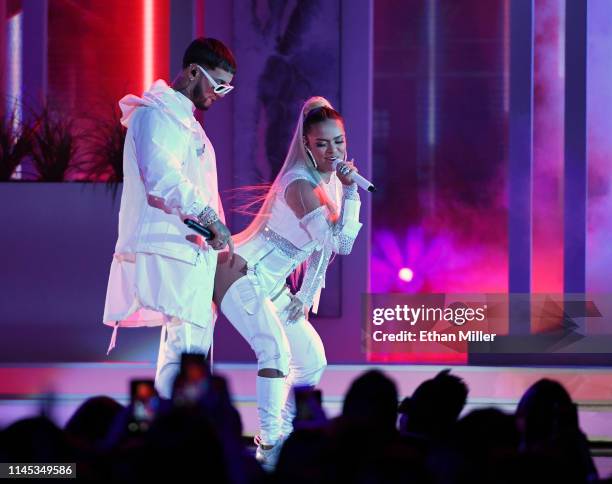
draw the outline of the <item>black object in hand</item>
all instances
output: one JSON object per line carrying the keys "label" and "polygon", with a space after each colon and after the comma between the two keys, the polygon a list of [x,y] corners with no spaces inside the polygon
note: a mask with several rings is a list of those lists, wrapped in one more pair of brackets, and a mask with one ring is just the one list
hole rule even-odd
{"label": "black object in hand", "polygon": [[188,227],[203,236],[204,236],[207,241],[211,241],[214,237],[213,233],[207,228],[195,221],[191,219],[186,219],[184,222]]}

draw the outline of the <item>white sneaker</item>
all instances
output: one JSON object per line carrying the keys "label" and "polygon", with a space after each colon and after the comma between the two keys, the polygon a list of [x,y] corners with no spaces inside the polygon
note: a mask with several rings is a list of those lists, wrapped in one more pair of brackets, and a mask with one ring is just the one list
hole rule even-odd
{"label": "white sneaker", "polygon": [[285,440],[285,436],[281,436],[274,446],[268,449],[263,449],[260,439],[256,439],[257,447],[255,455],[256,460],[259,462],[263,469],[270,472],[274,471],[283,445]]}

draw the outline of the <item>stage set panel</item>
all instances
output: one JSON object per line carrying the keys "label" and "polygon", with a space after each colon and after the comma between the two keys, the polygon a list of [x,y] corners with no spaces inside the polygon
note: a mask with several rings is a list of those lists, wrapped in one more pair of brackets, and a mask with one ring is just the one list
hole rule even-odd
{"label": "stage set panel", "polygon": [[[362,196],[364,228],[350,257],[337,258],[328,275],[319,315],[312,318],[325,343],[330,363],[375,361],[492,364],[566,363],[603,364],[608,356],[600,347],[592,359],[585,354],[509,354],[399,355],[371,354],[363,341],[362,293],[377,293],[606,293],[610,277],[609,176],[606,114],[609,106],[606,51],[612,41],[604,25],[612,12],[604,0],[578,6],[573,2],[495,0],[485,10],[474,0],[458,4],[442,0],[407,2],[287,2],[245,10],[243,2],[170,1],[88,2],[5,0],[2,4],[3,110],[25,121],[42,105],[70,120],[80,142],[87,143],[83,132],[116,121],[116,100],[127,92],[140,93],[154,78],[172,79],[179,70],[182,50],[192,37],[205,34],[226,40],[240,60],[235,93],[202,119],[218,153],[220,182],[232,228],[239,231],[249,218],[238,213],[234,188],[269,180],[279,168],[300,101],[312,94],[326,95],[345,115],[351,156],[378,187],[376,194]],[[65,181],[109,181],[113,183],[34,183],[40,176],[26,159],[0,192],[4,203],[15,207],[2,220],[13,229],[4,240],[2,323],[6,331],[1,354],[4,361],[103,361],[108,329],[100,326],[106,278],[116,232],[120,177],[116,165],[88,172],[78,169],[78,158],[65,173]],[[124,335],[110,361],[151,361],[157,348],[153,331]],[[223,361],[251,361],[251,351],[222,317],[216,329],[216,356]],[[562,317],[545,327],[509,303],[506,333],[525,336],[568,328]],[[572,336],[590,338],[589,325],[573,317]],[[17,350],[25,332],[38,335],[30,350]]]}

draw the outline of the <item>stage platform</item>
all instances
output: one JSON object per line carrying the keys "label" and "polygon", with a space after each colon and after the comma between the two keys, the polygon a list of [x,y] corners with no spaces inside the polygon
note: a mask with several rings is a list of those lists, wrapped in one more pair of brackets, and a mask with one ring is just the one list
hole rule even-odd
{"label": "stage platform", "polygon": [[[612,368],[492,367],[412,365],[329,365],[320,384],[324,398],[324,407],[328,416],[332,417],[340,413],[344,395],[353,379],[367,369],[379,368],[395,380],[401,398],[409,396],[420,383],[446,367],[464,379],[470,390],[466,412],[481,407],[496,407],[508,412],[513,412],[523,392],[533,383],[542,377],[560,381],[568,390],[579,408],[581,426],[592,444],[601,475],[608,476],[612,471],[612,399]],[[17,419],[36,414],[44,407],[58,424],[63,425],[83,401],[94,395],[109,395],[125,405],[128,401],[129,380],[133,378],[154,378],[154,363],[114,362],[110,363],[6,364],[0,365],[0,426],[3,427]],[[219,363],[214,365],[214,371],[227,377],[234,402],[242,416],[245,434],[252,435],[256,430],[255,380],[256,365]]]}

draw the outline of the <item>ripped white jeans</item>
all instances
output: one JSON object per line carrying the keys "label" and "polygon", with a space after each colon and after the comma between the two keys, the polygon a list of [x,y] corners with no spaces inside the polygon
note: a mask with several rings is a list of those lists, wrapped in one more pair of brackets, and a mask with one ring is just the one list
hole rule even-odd
{"label": "ripped white jeans", "polygon": [[288,325],[278,317],[291,300],[288,290],[284,291],[272,301],[258,284],[254,284],[249,277],[245,276],[233,283],[226,293],[221,304],[221,310],[231,323],[249,344],[255,353],[258,363],[258,369],[275,369],[281,372],[286,378],[272,378],[258,377],[257,399],[262,438],[265,443],[275,443],[281,435],[290,433],[295,412],[295,405],[290,390],[292,386],[318,384],[327,363],[321,339],[312,325],[303,317]]}

